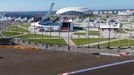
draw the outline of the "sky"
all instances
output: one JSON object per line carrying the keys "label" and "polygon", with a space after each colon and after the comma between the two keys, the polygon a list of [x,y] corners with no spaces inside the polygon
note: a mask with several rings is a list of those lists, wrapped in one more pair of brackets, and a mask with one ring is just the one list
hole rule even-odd
{"label": "sky", "polygon": [[54,10],[56,10],[66,7],[86,7],[93,10],[104,9],[134,9],[134,0],[1,0],[0,3],[0,11],[46,11],[50,8],[49,7],[52,2],[55,2]]}

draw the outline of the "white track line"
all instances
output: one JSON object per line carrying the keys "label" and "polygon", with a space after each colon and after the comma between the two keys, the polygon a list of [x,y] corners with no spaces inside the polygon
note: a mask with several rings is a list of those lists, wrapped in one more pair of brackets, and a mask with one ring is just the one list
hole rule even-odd
{"label": "white track line", "polygon": [[100,66],[89,68],[75,71],[65,73],[59,74],[57,75],[69,75],[79,73],[85,72],[89,71],[103,68],[108,67],[119,65],[129,63],[134,62],[134,58],[133,60],[129,60],[120,62],[112,63],[113,64],[108,64]]}

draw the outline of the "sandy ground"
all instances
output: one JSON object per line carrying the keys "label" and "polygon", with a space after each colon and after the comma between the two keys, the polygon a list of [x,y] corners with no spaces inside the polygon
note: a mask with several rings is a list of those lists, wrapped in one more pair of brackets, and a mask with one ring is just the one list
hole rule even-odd
{"label": "sandy ground", "polygon": [[[73,71],[86,68],[97,66],[110,63],[132,59],[134,59],[134,57],[119,57],[101,56],[100,57],[90,54],[78,53],[64,52],[52,51],[54,52],[45,51],[39,50],[41,51],[26,51],[22,50],[8,49],[0,49],[0,57],[4,57],[2,58],[0,58],[0,75],[53,75],[61,73]],[[93,75],[92,73],[90,74],[85,73],[87,74],[85,75]],[[98,74],[101,75],[103,74]],[[132,67],[131,65],[130,67]],[[83,73],[82,75],[84,75]],[[103,75],[105,75],[104,73]],[[106,75],[108,75],[107,73]]]}

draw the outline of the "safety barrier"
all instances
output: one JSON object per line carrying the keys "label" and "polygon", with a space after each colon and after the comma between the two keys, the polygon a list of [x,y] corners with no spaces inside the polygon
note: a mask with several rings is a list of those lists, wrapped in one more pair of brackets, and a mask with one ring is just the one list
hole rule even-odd
{"label": "safety barrier", "polygon": [[16,45],[12,46],[4,45],[0,45],[0,48],[11,48],[15,49],[28,50],[35,51],[39,50],[39,48],[35,48],[28,46],[22,46]]}

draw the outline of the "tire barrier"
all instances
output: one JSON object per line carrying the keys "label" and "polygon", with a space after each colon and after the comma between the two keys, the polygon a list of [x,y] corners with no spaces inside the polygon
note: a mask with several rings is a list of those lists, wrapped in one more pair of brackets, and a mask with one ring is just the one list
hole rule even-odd
{"label": "tire barrier", "polygon": [[0,48],[10,48],[17,49],[26,50],[30,51],[29,50],[34,51],[41,50],[39,48],[35,48],[27,46],[21,46],[17,45],[13,46],[1,45],[0,44]]}

